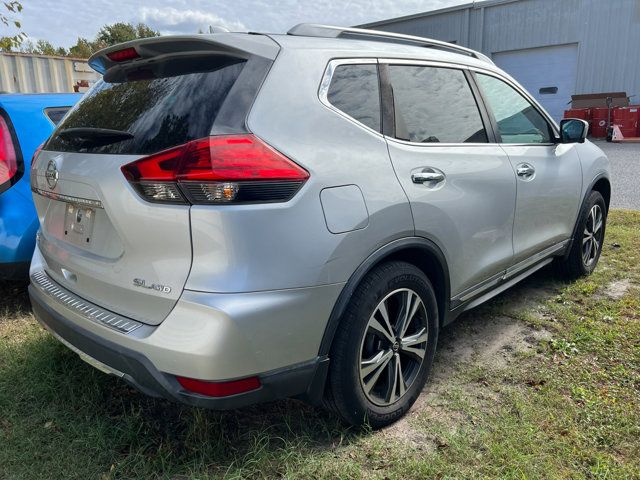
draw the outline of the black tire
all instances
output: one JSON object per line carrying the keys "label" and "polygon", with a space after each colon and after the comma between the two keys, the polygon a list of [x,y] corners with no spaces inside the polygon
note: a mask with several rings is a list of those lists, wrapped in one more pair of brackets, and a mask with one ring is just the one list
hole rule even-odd
{"label": "black tire", "polygon": [[[590,275],[596,267],[601,253],[604,241],[605,235],[607,215],[606,204],[603,197],[599,191],[591,191],[580,213],[576,230],[572,240],[571,249],[567,256],[557,259],[556,264],[558,270],[562,276],[569,280],[573,280],[583,276]],[[602,225],[596,236],[598,245],[595,251],[595,256],[589,254],[589,261],[585,261],[585,239],[586,232],[590,229],[591,219],[590,214],[594,208],[598,208],[602,215]]]}
{"label": "black tire", "polygon": [[[373,428],[379,428],[394,422],[404,415],[417,399],[422,390],[430,372],[436,348],[439,326],[437,301],[431,283],[423,272],[412,264],[395,261],[379,265],[364,278],[354,293],[340,323],[331,348],[329,373],[325,395],[325,405],[351,425],[368,425]],[[413,315],[404,317],[409,319],[405,341],[413,335],[414,339],[421,338],[420,333],[426,330],[427,340],[419,344],[419,349],[425,351],[421,361],[401,342],[397,341],[384,351],[392,357],[377,381],[393,391],[388,398],[389,403],[399,391],[399,398],[386,405],[377,404],[370,398],[377,387],[367,393],[360,377],[362,356],[366,346],[374,342],[389,342],[382,334],[377,338],[377,332],[369,326],[369,321],[375,312],[379,315],[378,305],[388,296],[388,318],[402,318],[401,299],[413,299],[413,304],[418,306]],[[398,363],[399,376],[394,379],[401,378],[406,391],[391,386],[391,376],[396,374],[394,361]],[[410,376],[411,382],[404,382],[404,374]],[[392,322],[390,326],[397,332],[398,325]],[[416,295],[421,300],[422,306],[417,302]]]}

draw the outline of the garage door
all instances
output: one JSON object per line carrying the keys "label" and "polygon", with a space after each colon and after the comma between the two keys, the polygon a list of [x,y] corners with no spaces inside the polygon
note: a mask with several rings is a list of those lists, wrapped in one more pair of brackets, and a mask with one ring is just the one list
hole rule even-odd
{"label": "garage door", "polygon": [[494,53],[493,59],[497,66],[501,68],[511,75],[533,95],[557,122],[562,118],[564,110],[568,108],[571,97],[575,92],[577,65],[577,44],[554,46]]}

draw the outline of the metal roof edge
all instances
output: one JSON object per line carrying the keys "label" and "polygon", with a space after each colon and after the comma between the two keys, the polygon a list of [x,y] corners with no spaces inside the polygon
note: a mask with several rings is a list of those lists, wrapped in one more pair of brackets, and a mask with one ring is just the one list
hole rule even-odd
{"label": "metal roof edge", "polygon": [[446,7],[435,10],[402,16],[389,19],[376,21],[354,26],[360,28],[370,28],[383,26],[404,21],[433,16],[441,14],[470,9],[477,9],[518,2],[522,0],[485,0]]}

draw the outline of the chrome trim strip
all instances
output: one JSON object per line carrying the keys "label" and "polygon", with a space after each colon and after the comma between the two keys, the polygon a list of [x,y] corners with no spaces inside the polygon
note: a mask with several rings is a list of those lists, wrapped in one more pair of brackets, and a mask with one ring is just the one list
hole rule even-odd
{"label": "chrome trim strip", "polygon": [[463,302],[468,300],[487,289],[496,285],[503,279],[506,272],[504,269],[503,271],[494,276],[487,279],[478,284],[467,289],[451,299],[452,301],[456,301]]}
{"label": "chrome trim strip", "polygon": [[408,146],[417,146],[426,148],[441,147],[464,147],[513,146],[555,146],[557,143],[524,143],[512,144],[492,142],[474,143],[419,143],[399,139],[385,135],[367,126],[333,106],[328,99],[328,92],[334,72],[337,66],[347,64],[364,64],[411,65],[474,71],[490,75],[503,81],[513,88],[532,104],[551,126],[556,137],[559,133],[558,126],[534,98],[511,79],[494,71],[470,65],[430,60],[382,57],[378,58],[365,57],[361,58],[346,58],[329,60],[319,88],[318,95],[321,103],[333,111],[368,131],[389,141]]}
{"label": "chrome trim strip", "polygon": [[467,304],[462,304],[461,311],[466,311],[475,307],[496,296],[539,270],[553,261],[553,258],[547,258],[529,269],[520,273],[520,274],[511,278],[500,284],[495,288],[478,297]]}
{"label": "chrome trim strip", "polygon": [[[451,298],[452,309],[455,310],[462,304],[477,297],[484,298],[488,293],[492,293],[497,290],[499,292],[503,291],[503,286],[506,282],[511,285],[510,280],[520,274],[527,276],[550,262],[553,258],[548,258],[565,248],[570,240],[565,240],[546,249],[508,268],[500,273],[489,278],[467,289],[454,297]],[[472,303],[474,306],[479,304],[476,298]]]}
{"label": "chrome trim strip", "polygon": [[61,201],[103,209],[103,204],[98,200],[87,199],[48,191],[36,187],[32,187],[32,192],[51,199]]}
{"label": "chrome trim strip", "polygon": [[113,313],[88,302],[56,284],[44,271],[38,271],[31,275],[32,284],[38,287],[40,291],[66,308],[88,320],[101,325],[112,329],[121,333],[129,334],[144,325],[141,323]]}
{"label": "chrome trim strip", "polygon": [[551,256],[566,247],[569,240],[564,241],[547,248],[536,254],[508,268],[504,275],[503,280],[509,279],[511,277],[526,269],[547,257]]}
{"label": "chrome trim strip", "polygon": [[[373,129],[345,113],[334,106],[328,99],[328,90],[329,90],[333,75],[337,67],[341,65],[352,65],[356,64],[371,65],[377,65],[378,62],[376,58],[345,58],[343,59],[334,59],[329,61],[325,70],[318,92],[318,96],[321,103],[329,109],[371,133],[382,138],[385,138],[383,134]],[[382,104],[380,106],[382,109]]]}

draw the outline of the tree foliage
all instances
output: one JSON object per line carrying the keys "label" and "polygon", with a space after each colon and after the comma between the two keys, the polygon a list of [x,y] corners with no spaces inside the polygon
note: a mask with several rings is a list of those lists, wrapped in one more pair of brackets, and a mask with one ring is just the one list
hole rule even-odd
{"label": "tree foliage", "polygon": [[159,36],[159,32],[142,23],[136,24],[119,22],[110,25],[106,25],[101,28],[93,41],[79,37],[76,44],[69,49],[69,55],[74,57],[87,58],[99,50],[113,45],[136,39]]}
{"label": "tree foliage", "polygon": [[21,31],[22,26],[20,21],[16,19],[14,15],[21,13],[23,8],[21,3],[16,0],[3,0],[2,3],[8,13],[4,13],[4,10],[0,11],[0,23],[6,28],[19,30],[19,32],[12,36],[4,36],[0,38],[0,48],[4,51],[9,51],[13,48],[18,48],[26,36],[24,32]]}
{"label": "tree foliage", "polygon": [[[140,23],[136,24],[121,22],[103,26],[93,40],[79,37],[74,45],[67,50],[63,47],[56,47],[47,40],[39,40],[34,43],[29,40],[25,41],[26,35],[22,34],[19,40],[14,37],[0,37],[0,50],[9,52],[17,50],[26,53],[46,55],[69,56],[79,58],[88,58],[99,50],[120,43],[136,39],[159,36],[159,32],[154,30],[146,24]],[[0,21],[7,26],[12,20],[7,19],[0,15]],[[10,2],[10,6],[18,2]],[[13,7],[17,12],[17,7]]]}

